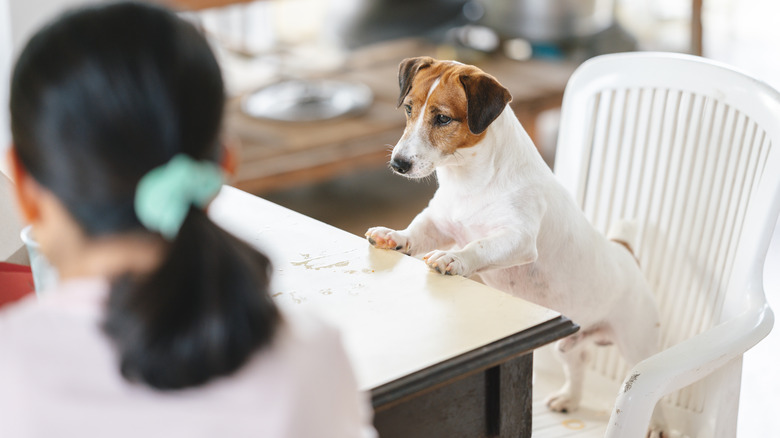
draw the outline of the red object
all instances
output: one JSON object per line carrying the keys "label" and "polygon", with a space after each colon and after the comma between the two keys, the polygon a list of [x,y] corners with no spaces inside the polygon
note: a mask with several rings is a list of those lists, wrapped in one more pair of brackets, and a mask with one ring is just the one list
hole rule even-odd
{"label": "red object", "polygon": [[26,266],[2,262],[0,262],[0,307],[12,302],[16,301],[33,292],[34,292],[34,285],[32,273],[30,267]]}

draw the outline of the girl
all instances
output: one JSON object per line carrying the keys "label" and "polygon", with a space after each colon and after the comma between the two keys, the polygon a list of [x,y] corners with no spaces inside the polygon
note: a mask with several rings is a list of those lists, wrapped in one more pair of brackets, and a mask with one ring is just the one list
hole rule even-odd
{"label": "girl", "polygon": [[29,299],[0,311],[0,435],[11,437],[151,437],[346,437],[373,436],[368,406],[358,391],[337,334],[315,321],[281,314],[267,294],[270,271],[268,259],[214,225],[203,210],[223,184],[219,162],[230,168],[231,156],[218,145],[224,94],[219,68],[204,38],[191,26],[164,9],[135,3],[120,3],[69,12],[37,33],[21,53],[12,76],[10,111],[13,143],[10,154],[22,215],[33,227],[43,253],[59,271],[60,285],[41,300]]}

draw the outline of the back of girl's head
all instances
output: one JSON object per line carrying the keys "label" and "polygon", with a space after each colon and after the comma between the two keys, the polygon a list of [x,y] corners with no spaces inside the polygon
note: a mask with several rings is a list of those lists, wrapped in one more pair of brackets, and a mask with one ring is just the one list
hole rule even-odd
{"label": "back of girl's head", "polygon": [[177,153],[185,153],[197,159],[218,159],[218,137],[224,100],[223,86],[219,68],[206,42],[192,26],[160,8],[133,3],[121,3],[70,12],[35,35],[19,58],[12,79],[11,110],[12,132],[20,160],[35,179],[55,193],[90,236],[141,227],[132,211],[135,185],[147,171],[166,162]]}
{"label": "back of girl's head", "polygon": [[[64,15],[34,35],[19,57],[12,77],[11,106],[12,132],[17,156],[30,175],[59,199],[89,238],[131,232],[154,233],[145,229],[133,208],[138,183],[149,171],[182,154],[199,161],[218,161],[220,152],[218,135],[225,98],[220,70],[204,38],[193,27],[170,12],[154,6],[126,2],[80,9]],[[157,271],[114,278],[103,328],[117,348],[122,375],[164,390],[197,385],[240,368],[257,349],[270,343],[280,315],[267,294],[270,264],[264,256],[220,229],[199,208],[190,207],[175,237],[166,246],[167,255]]]}

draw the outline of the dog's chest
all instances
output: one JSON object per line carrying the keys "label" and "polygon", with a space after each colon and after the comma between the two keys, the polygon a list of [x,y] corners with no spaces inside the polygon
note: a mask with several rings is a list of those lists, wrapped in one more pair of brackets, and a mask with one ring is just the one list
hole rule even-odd
{"label": "dog's chest", "polygon": [[498,212],[490,207],[474,208],[478,206],[473,201],[465,200],[459,203],[454,203],[439,209],[435,219],[437,226],[441,232],[455,241],[458,246],[462,247],[470,242],[487,236],[494,230],[500,227],[502,221],[507,219],[509,212]]}
{"label": "dog's chest", "polygon": [[474,224],[467,226],[462,222],[450,220],[443,220],[440,224],[440,229],[443,233],[454,241],[460,248],[470,242],[476,240],[485,235],[485,232],[478,225]]}

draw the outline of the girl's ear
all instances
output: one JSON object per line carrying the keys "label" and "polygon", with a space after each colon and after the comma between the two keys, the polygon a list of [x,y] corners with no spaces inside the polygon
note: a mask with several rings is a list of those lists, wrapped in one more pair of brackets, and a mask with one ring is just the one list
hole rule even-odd
{"label": "girl's ear", "polygon": [[16,152],[15,148],[12,144],[8,151],[7,160],[10,164],[11,176],[14,183],[17,205],[23,220],[27,223],[31,223],[40,219],[41,212],[40,205],[41,187],[29,174],[21,162]]}
{"label": "girl's ear", "polygon": [[240,159],[240,140],[234,136],[230,136],[223,139],[222,144],[222,153],[220,165],[228,180],[232,180],[236,175]]}

